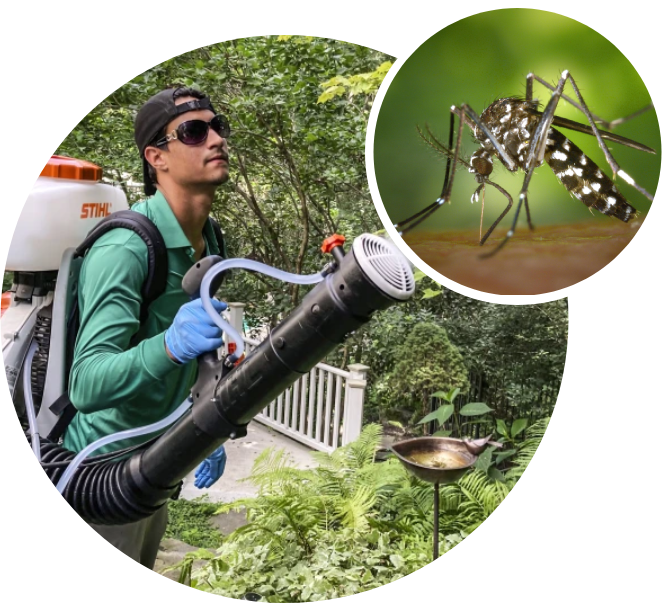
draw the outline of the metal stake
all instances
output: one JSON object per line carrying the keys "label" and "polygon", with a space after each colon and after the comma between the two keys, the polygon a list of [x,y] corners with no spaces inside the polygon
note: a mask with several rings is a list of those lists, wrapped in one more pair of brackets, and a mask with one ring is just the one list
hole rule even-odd
{"label": "metal stake", "polygon": [[435,483],[434,488],[434,531],[433,538],[434,536],[433,551],[433,559],[436,560],[439,556],[439,505],[440,501],[439,494],[439,483]]}

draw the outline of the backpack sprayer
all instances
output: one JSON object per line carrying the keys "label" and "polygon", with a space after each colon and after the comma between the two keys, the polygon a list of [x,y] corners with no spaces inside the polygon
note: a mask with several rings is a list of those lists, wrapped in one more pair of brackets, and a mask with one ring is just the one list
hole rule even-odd
{"label": "backpack sprayer", "polygon": [[152,514],[177,492],[184,477],[226,440],[244,436],[250,420],[289,386],[319,362],[349,334],[368,322],[374,313],[410,298],[414,291],[414,281],[409,263],[391,242],[375,235],[363,234],[355,239],[349,252],[344,251],[342,237],[332,237],[324,243],[323,250],[332,254],[333,260],[319,273],[307,276],[293,275],[244,259],[223,260],[213,255],[196,264],[184,278],[184,290],[193,296],[200,294],[207,312],[236,343],[236,351],[244,350],[242,338],[206,303],[223,272],[235,268],[254,270],[291,282],[315,285],[298,306],[245,358],[232,353],[220,360],[214,353],[198,358],[198,378],[189,398],[173,415],[150,429],[162,430],[176,420],[163,434],[138,448],[92,457],[73,468],[74,453],[44,439],[33,445],[49,478],[56,484],[69,504],[89,523],[104,524],[130,523]]}
{"label": "backpack sprayer", "polygon": [[[74,249],[84,240],[88,232],[107,215],[129,208],[126,197],[120,188],[101,183],[102,169],[90,162],[53,156],[43,170],[24,205],[10,245],[5,270],[13,272],[13,282],[8,307],[4,308],[0,325],[2,333],[2,350],[6,376],[17,413],[22,422],[30,422],[23,400],[24,392],[30,390],[37,414],[33,421],[40,434],[48,434],[56,420],[49,408],[67,388],[66,328],[68,315],[75,297],[79,266],[72,262]],[[37,344],[31,353],[31,343]]]}

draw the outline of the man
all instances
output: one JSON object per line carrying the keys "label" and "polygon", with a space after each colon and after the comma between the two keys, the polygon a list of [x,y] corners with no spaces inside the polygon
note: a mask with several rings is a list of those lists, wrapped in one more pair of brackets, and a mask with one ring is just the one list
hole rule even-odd
{"label": "man", "polygon": [[[78,411],[64,438],[65,447],[75,452],[103,436],[158,421],[172,412],[188,395],[198,372],[195,358],[222,345],[222,333],[205,312],[200,300],[190,301],[180,286],[185,272],[204,255],[220,254],[212,226],[208,219],[217,187],[228,180],[227,121],[216,114],[207,96],[194,89],[180,88],[163,91],[147,100],[135,119],[135,139],[143,161],[146,201],[132,207],[153,221],[164,238],[168,257],[168,276],[165,291],[149,308],[148,317],[140,324],[141,288],[147,274],[147,246],[135,232],[119,228],[106,233],[92,246],[83,263],[79,280],[80,329],[78,333],[70,381],[70,399]],[[152,569],[167,522],[166,505],[149,518],[122,526],[91,526],[104,538],[140,563]],[[223,446],[202,463],[196,473],[196,487],[209,487],[221,476],[226,462]],[[118,442],[101,449],[104,453],[139,443],[135,440]],[[227,306],[215,299],[212,304],[220,312]]]}

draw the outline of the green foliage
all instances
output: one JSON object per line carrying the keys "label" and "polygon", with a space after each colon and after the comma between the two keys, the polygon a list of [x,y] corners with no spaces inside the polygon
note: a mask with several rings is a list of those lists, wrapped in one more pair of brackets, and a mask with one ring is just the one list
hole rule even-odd
{"label": "green foliage", "polygon": [[[370,49],[334,40],[295,36],[245,38],[197,49],[161,63],[119,88],[89,113],[60,145],[57,153],[87,159],[102,166],[105,180],[120,183],[132,203],[142,198],[140,157],[134,145],[133,119],[140,106],[151,95],[171,84],[193,85],[208,93],[216,106],[229,116],[233,132],[230,139],[231,180],[219,189],[213,211],[223,227],[231,256],[248,257],[297,273],[320,271],[325,261],[319,250],[321,239],[338,230],[351,241],[358,233],[378,231],[381,225],[369,195],[365,165],[365,138],[370,102],[391,58]],[[388,384],[399,358],[407,355],[407,340],[413,328],[422,321],[440,326],[460,353],[467,369],[482,371],[492,380],[506,378],[505,388],[500,395],[521,406],[533,403],[536,393],[561,377],[567,340],[567,307],[563,301],[524,307],[487,304],[458,295],[419,275],[417,296],[410,302],[375,315],[367,328],[355,332],[327,361],[340,367],[356,361],[370,365],[365,419],[377,421],[399,418],[406,422],[415,405],[424,403],[407,393],[398,398]],[[298,301],[304,290],[253,274],[241,272],[226,282],[220,296],[229,301],[246,301],[246,323],[252,332],[277,324]],[[429,340],[419,342],[420,357],[433,357],[425,388],[433,390],[461,385],[441,383]],[[319,98],[333,82],[347,91],[320,103]],[[407,409],[387,417],[389,410],[407,405]],[[521,387],[524,380],[531,380],[530,387]]]}
{"label": "green foliage", "polygon": [[223,543],[223,537],[220,531],[211,524],[210,519],[219,507],[218,504],[206,502],[206,496],[191,500],[180,499],[168,501],[168,522],[165,537],[178,539],[192,546],[207,548],[217,548]]}
{"label": "green foliage", "polygon": [[463,405],[458,411],[455,403],[456,399],[460,392],[460,388],[453,388],[449,392],[437,391],[429,397],[443,399],[448,403],[441,405],[434,411],[422,418],[418,423],[419,425],[430,423],[436,421],[440,429],[432,435],[439,436],[450,436],[453,431],[444,429],[446,422],[453,417],[453,422],[456,428],[458,435],[461,436],[461,429],[462,423],[456,419],[459,414],[462,417],[479,417],[493,411],[486,403],[476,402],[470,403]]}
{"label": "green foliage", "polygon": [[445,329],[430,320],[415,325],[409,333],[403,348],[397,352],[395,367],[389,377],[388,386],[394,397],[394,403],[403,395],[410,404],[418,402],[418,407],[410,406],[415,413],[421,412],[424,416],[428,409],[429,398],[436,389],[448,389],[459,388],[466,391],[468,387],[467,370],[459,350],[450,342]]}
{"label": "green foliage", "polygon": [[264,600],[274,603],[327,600],[355,594],[390,583],[424,566],[432,560],[431,550],[424,541],[409,538],[394,543],[388,535],[375,531],[366,534],[350,529],[323,533],[309,559],[305,559],[300,545],[290,540],[284,540],[280,556],[269,542],[259,544],[228,541],[219,550],[216,557],[196,572],[182,572],[182,582],[200,590],[240,600],[247,591],[261,594]]}
{"label": "green foliage", "polygon": [[[245,507],[249,523],[229,536],[214,555],[206,550],[188,554],[180,564],[182,582],[200,590],[232,598],[242,598],[246,592],[257,592],[267,601],[275,603],[325,600],[350,595],[384,585],[421,568],[432,560],[433,506],[433,486],[410,476],[395,458],[382,463],[375,462],[375,453],[380,443],[380,427],[373,425],[366,427],[358,440],[330,455],[318,453],[319,468],[310,470],[292,468],[282,452],[266,451],[257,459],[250,479],[259,489],[259,497],[221,506],[220,513]],[[533,430],[533,437],[516,460],[514,476],[507,475],[505,482],[493,481],[483,471],[473,470],[456,483],[443,486],[440,491],[440,553],[444,554],[480,525],[500,504],[529,462],[547,424],[543,424]],[[193,568],[194,559],[204,559],[205,563],[198,571]]]}
{"label": "green foliage", "polygon": [[[120,183],[132,202],[142,199],[140,158],[133,141],[133,118],[144,101],[161,89],[178,83],[198,88],[210,95],[215,106],[230,117],[232,132],[229,140],[231,179],[218,192],[212,212],[222,225],[231,256],[249,257],[292,272],[303,273],[320,270],[325,262],[318,248],[323,238],[337,231],[351,239],[362,231],[378,231],[380,224],[369,195],[365,165],[365,135],[374,81],[366,94],[351,94],[318,104],[322,83],[332,78],[371,73],[391,57],[367,48],[333,40],[293,36],[247,38],[207,46],[173,58],[143,73],[114,92],[80,122],[58,149],[58,153],[83,158],[103,166],[104,178]],[[226,283],[225,299],[249,302],[247,308],[250,327],[276,323],[299,300],[300,288],[245,273]]]}
{"label": "green foliage", "polygon": [[368,73],[364,73],[351,76],[335,76],[320,86],[325,90],[319,97],[318,103],[326,102],[336,97],[341,96],[348,92],[350,96],[354,96],[364,94],[368,96],[368,102],[371,104],[383,79],[392,65],[391,61],[386,61],[379,66],[375,71]]}
{"label": "green foliage", "polygon": [[526,438],[519,446],[519,450],[513,460],[513,467],[506,473],[506,477],[510,480],[516,482],[521,476],[527,467],[537,450],[549,424],[549,417],[538,421],[533,424],[526,429]]}
{"label": "green foliage", "polygon": [[[566,300],[531,305],[513,306],[481,302],[440,287],[420,272],[417,277],[417,294],[412,300],[374,316],[367,328],[356,333],[344,346],[345,357],[361,360],[370,366],[365,412],[367,421],[401,420],[407,425],[410,421],[405,414],[388,411],[406,403],[389,386],[389,376],[395,369],[396,358],[408,352],[407,338],[414,327],[423,322],[436,324],[445,329],[450,342],[457,347],[467,368],[483,385],[483,391],[473,390],[473,401],[481,401],[502,414],[491,414],[491,430],[495,430],[495,419],[511,420],[526,417],[549,416],[553,409],[565,362],[568,332],[568,309]],[[422,359],[427,347],[422,345],[418,356]],[[426,299],[424,292],[439,292]],[[334,354],[330,361],[337,364],[337,358]]]}
{"label": "green foliage", "polygon": [[6,270],[3,274],[2,292],[8,291],[11,288],[13,280],[13,273],[11,272],[6,272]]}

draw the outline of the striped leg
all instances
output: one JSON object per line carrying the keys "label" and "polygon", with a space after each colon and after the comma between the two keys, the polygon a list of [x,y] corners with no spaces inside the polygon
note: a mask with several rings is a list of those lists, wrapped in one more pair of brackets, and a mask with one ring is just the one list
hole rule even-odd
{"label": "striped leg", "polygon": [[[603,141],[602,135],[596,126],[595,121],[603,122],[603,125],[608,129],[634,118],[653,107],[651,104],[644,108],[626,117],[609,122],[602,120],[589,111],[579,90],[573,77],[572,77],[566,69],[561,76],[561,81],[566,74],[578,100],[578,102],[563,94],[561,89],[560,97],[561,97],[584,113],[603,153],[612,170],[614,180],[618,174],[630,185],[637,190],[651,201],[653,201],[653,196],[642,187],[635,182],[632,177],[622,170]],[[553,86],[531,72],[527,75],[526,94],[526,100],[532,100],[533,81],[536,80],[541,84],[556,93],[558,86]]]}

